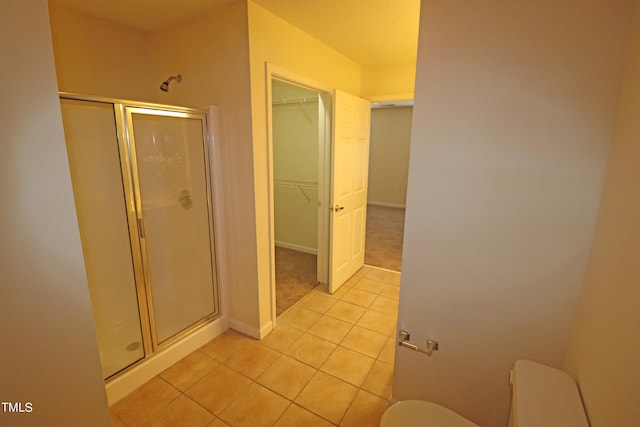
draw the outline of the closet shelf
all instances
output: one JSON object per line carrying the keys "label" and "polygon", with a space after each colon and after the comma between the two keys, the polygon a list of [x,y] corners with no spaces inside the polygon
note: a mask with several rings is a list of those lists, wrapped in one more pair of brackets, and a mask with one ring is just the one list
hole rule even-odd
{"label": "closet shelf", "polygon": [[279,188],[283,188],[298,189],[309,204],[311,202],[311,198],[309,196],[306,191],[318,191],[318,182],[301,181],[289,180],[274,180],[274,186]]}

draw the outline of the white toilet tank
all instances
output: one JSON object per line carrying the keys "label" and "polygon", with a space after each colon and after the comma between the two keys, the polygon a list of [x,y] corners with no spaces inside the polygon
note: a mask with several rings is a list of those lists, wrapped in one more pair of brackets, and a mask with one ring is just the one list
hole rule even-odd
{"label": "white toilet tank", "polygon": [[529,427],[552,426],[575,427],[589,427],[589,425],[577,385],[573,379],[560,370],[527,360],[519,360],[514,365],[511,378],[512,386],[512,397],[509,427]]}

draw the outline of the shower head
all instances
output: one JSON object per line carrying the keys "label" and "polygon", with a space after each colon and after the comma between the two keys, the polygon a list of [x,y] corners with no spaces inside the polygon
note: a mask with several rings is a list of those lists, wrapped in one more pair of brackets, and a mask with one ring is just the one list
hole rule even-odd
{"label": "shower head", "polygon": [[171,76],[167,79],[160,85],[160,89],[165,92],[169,92],[169,85],[172,80],[174,80],[178,83],[182,82],[181,81],[181,76],[182,75],[178,74],[174,76]]}

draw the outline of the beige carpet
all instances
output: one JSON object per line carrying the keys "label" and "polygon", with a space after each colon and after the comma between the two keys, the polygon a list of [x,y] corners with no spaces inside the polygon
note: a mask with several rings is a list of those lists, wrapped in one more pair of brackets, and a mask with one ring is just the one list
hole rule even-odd
{"label": "beige carpet", "polygon": [[309,292],[318,284],[317,279],[317,259],[316,255],[301,252],[276,246],[275,257],[276,283],[276,310],[278,316]]}
{"label": "beige carpet", "polygon": [[401,272],[403,234],[404,226],[405,209],[368,205],[367,210],[366,242],[365,245],[365,264]]}
{"label": "beige carpet", "polygon": [[[367,224],[365,250],[365,264],[397,271],[401,270],[402,244],[405,209],[382,207],[369,205],[367,212]],[[317,259],[316,255],[301,252],[276,246],[275,256],[276,272],[276,308],[278,316],[312,290],[317,284]]]}

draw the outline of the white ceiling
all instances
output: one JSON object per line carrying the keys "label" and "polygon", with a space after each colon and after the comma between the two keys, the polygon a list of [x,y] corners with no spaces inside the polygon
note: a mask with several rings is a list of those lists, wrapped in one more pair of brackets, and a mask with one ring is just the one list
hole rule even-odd
{"label": "white ceiling", "polygon": [[[251,0],[362,65],[366,66],[413,62],[417,51],[417,43],[420,0]],[[70,8],[145,31],[153,31],[177,24],[207,10],[221,6],[235,0],[50,0],[65,5]]]}

